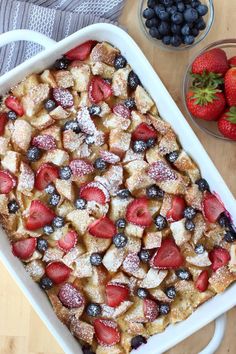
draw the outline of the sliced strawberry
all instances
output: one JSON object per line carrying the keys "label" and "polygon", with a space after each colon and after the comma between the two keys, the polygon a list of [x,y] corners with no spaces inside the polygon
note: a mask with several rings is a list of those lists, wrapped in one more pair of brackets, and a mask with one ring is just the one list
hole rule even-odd
{"label": "sliced strawberry", "polygon": [[157,251],[153,257],[151,261],[151,264],[155,267],[159,268],[160,269],[174,269],[179,267],[183,265],[184,259],[182,255],[181,254],[180,250],[172,238],[165,238],[162,242],[161,246]]}
{"label": "sliced strawberry", "polygon": [[132,139],[136,141],[137,140],[147,141],[148,139],[153,138],[157,138],[157,134],[155,130],[149,125],[145,123],[140,123],[135,130],[132,135]]}
{"label": "sliced strawberry", "polygon": [[124,271],[132,274],[139,269],[140,263],[140,259],[137,253],[128,253],[123,262],[122,266]]}
{"label": "sliced strawberry", "polygon": [[72,230],[70,231],[60,239],[58,240],[58,244],[59,248],[66,252],[68,252],[73,248],[74,248],[77,242],[78,236],[76,232]]}
{"label": "sliced strawberry", "polygon": [[65,57],[70,60],[78,60],[82,61],[87,59],[90,54],[92,49],[96,44],[98,42],[91,40],[88,41],[72,49],[65,54]]}
{"label": "sliced strawberry", "polygon": [[195,288],[201,292],[203,292],[207,290],[209,283],[208,281],[209,277],[208,272],[207,270],[203,270],[198,277],[195,282]]}
{"label": "sliced strawberry", "polygon": [[8,194],[16,185],[16,179],[10,172],[6,171],[0,170],[0,194]]}
{"label": "sliced strawberry", "polygon": [[32,237],[29,238],[20,240],[12,244],[12,253],[17,257],[23,260],[25,260],[31,257],[33,254],[36,248],[37,243],[37,239]]}
{"label": "sliced strawberry", "polygon": [[216,196],[208,192],[206,192],[202,203],[203,207],[203,213],[205,218],[211,223],[212,223],[216,222],[221,213],[225,211],[225,209],[221,202],[220,202]]}
{"label": "sliced strawberry", "polygon": [[39,200],[33,200],[31,203],[29,211],[29,215],[26,219],[26,229],[31,230],[33,231],[50,224],[55,216],[56,216],[54,212],[48,207]]}
{"label": "sliced strawberry", "polygon": [[102,190],[99,188],[94,186],[90,186],[89,185],[82,187],[80,190],[80,197],[88,201],[94,201],[102,205],[105,205],[106,201],[106,197]]}
{"label": "sliced strawberry", "polygon": [[120,161],[120,157],[114,153],[106,150],[101,150],[100,153],[100,157],[101,155],[102,159],[108,163],[113,164],[115,164]]}
{"label": "sliced strawberry", "polygon": [[9,109],[14,111],[18,116],[22,116],[24,115],[24,111],[23,107],[20,102],[18,98],[14,96],[8,96],[5,101],[5,104]]}
{"label": "sliced strawberry", "polygon": [[92,173],[94,170],[94,169],[93,165],[89,162],[79,159],[75,159],[71,161],[69,166],[70,166],[71,169],[74,176],[81,177],[88,174]]}
{"label": "sliced strawberry", "polygon": [[218,269],[228,264],[229,261],[231,257],[230,256],[229,252],[225,249],[221,247],[215,247],[209,254],[209,258],[211,262],[212,262],[211,267],[214,272]]}
{"label": "sliced strawberry", "polygon": [[231,67],[235,67],[236,65],[236,56],[231,57],[228,61],[228,63]]}
{"label": "sliced strawberry", "polygon": [[183,217],[184,210],[186,206],[185,201],[184,199],[178,196],[175,196],[172,200],[172,205],[170,210],[168,211],[166,216],[167,216],[168,221],[178,221],[182,219]]}
{"label": "sliced strawberry", "polygon": [[148,172],[148,176],[158,182],[161,182],[175,180],[177,179],[177,175],[173,169],[171,169],[167,163],[163,161],[159,160],[159,161],[152,163],[149,168],[147,174]]}
{"label": "sliced strawberry", "polygon": [[129,289],[126,285],[120,284],[111,283],[106,285],[106,291],[105,289],[106,295],[106,301],[107,305],[111,307],[115,307],[119,306],[122,302],[128,299],[129,295]]}
{"label": "sliced strawberry", "polygon": [[57,88],[53,88],[52,94],[54,99],[57,103],[59,105],[63,107],[64,108],[68,108],[72,107],[74,103],[73,96],[68,89],[62,88],[55,87]]}
{"label": "sliced strawberry", "polygon": [[90,100],[94,103],[98,103],[107,99],[112,95],[112,90],[111,85],[99,76],[94,76],[90,82],[88,90],[89,92],[89,96]]}
{"label": "sliced strawberry", "polygon": [[131,114],[129,109],[122,104],[116,104],[112,109],[114,114],[115,114],[124,118],[125,118],[129,119]]}
{"label": "sliced strawberry", "polygon": [[144,299],[143,304],[143,306],[144,314],[146,318],[149,322],[153,322],[158,317],[159,313],[158,306],[156,302],[150,299]]}
{"label": "sliced strawberry", "polygon": [[56,261],[51,263],[46,266],[45,271],[46,276],[50,278],[53,282],[55,284],[59,284],[65,281],[69,278],[71,271],[71,269],[63,263],[59,262],[60,261]]}
{"label": "sliced strawberry", "polygon": [[107,217],[108,216],[104,216],[99,219],[95,221],[91,224],[89,226],[89,233],[94,236],[100,238],[104,238],[108,239],[113,237],[116,233],[116,228],[112,220]]}
{"label": "sliced strawberry", "polygon": [[147,227],[151,225],[152,221],[152,217],[148,209],[148,201],[146,198],[142,197],[134,200],[127,205],[126,216],[127,221],[133,224],[138,225],[143,227]]}
{"label": "sliced strawberry", "polygon": [[44,163],[46,164],[41,165],[39,169],[38,169],[36,173],[35,184],[35,188],[41,191],[45,189],[47,185],[56,180],[59,176],[59,174],[58,167],[49,163]]}
{"label": "sliced strawberry", "polygon": [[93,325],[94,323],[94,327],[96,338],[100,345],[105,346],[105,345],[110,346],[114,345],[120,342],[120,333],[116,322],[106,319],[95,319]]}
{"label": "sliced strawberry", "polygon": [[56,149],[57,145],[56,146],[56,141],[54,137],[52,135],[42,134],[43,135],[39,135],[33,138],[32,142],[32,146],[33,145],[43,150],[51,150]]}
{"label": "sliced strawberry", "polygon": [[62,285],[58,294],[58,297],[64,306],[70,309],[75,308],[80,308],[85,302],[85,300],[83,296],[78,289],[77,289],[70,283],[66,283]]}
{"label": "sliced strawberry", "polygon": [[8,121],[7,114],[5,112],[1,112],[3,113],[0,113],[0,136],[4,135],[5,129],[5,127]]}

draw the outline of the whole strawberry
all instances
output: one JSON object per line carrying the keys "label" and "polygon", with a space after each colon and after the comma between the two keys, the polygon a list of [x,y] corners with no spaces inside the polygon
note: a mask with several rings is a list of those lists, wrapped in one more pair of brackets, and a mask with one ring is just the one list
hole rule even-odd
{"label": "whole strawberry", "polygon": [[229,106],[236,106],[236,67],[231,67],[226,73],[224,81],[225,81],[225,94],[227,102]]}
{"label": "whole strawberry", "polygon": [[218,73],[224,75],[229,68],[229,64],[228,63],[226,54],[223,50],[218,48],[215,48],[206,52],[205,52],[199,56],[195,59],[192,65],[192,73],[195,74],[202,74],[204,71]]}
{"label": "whole strawberry", "polygon": [[234,57],[231,57],[228,61],[230,67],[236,67],[236,56],[232,56]]}
{"label": "whole strawberry", "polygon": [[232,107],[227,111],[225,112],[219,120],[218,123],[218,128],[222,135],[232,140],[235,140],[236,142],[236,107]]}
{"label": "whole strawberry", "polygon": [[186,103],[189,111],[192,115],[200,119],[208,121],[216,120],[222,113],[225,107],[226,103],[225,98],[223,93],[216,89],[208,87],[209,88],[194,88],[188,92],[186,99]]}

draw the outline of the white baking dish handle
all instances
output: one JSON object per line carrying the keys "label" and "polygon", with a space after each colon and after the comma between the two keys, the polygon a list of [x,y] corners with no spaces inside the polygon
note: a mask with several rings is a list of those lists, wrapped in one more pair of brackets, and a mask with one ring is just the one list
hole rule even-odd
{"label": "white baking dish handle", "polygon": [[223,315],[216,319],[215,322],[215,329],[214,334],[211,340],[208,344],[199,354],[214,354],[220,345],[223,339],[226,327],[227,318],[226,314],[223,314]]}

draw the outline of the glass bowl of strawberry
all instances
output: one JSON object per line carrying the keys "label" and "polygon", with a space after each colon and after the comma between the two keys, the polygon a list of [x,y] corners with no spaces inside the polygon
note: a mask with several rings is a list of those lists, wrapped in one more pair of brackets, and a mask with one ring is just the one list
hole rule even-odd
{"label": "glass bowl of strawberry", "polygon": [[187,111],[191,119],[200,129],[213,136],[220,139],[232,141],[236,141],[236,40],[232,39],[227,39],[212,43],[203,49],[196,55],[192,59],[186,71],[183,83],[183,100]]}

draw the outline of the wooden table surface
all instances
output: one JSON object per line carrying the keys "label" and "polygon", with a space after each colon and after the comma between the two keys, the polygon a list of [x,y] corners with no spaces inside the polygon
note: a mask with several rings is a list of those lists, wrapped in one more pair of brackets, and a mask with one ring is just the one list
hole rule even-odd
{"label": "wooden table surface", "polygon": [[[236,1],[228,0],[224,1],[218,0],[214,0],[216,16],[212,29],[207,37],[197,48],[179,53],[164,51],[150,43],[143,34],[140,28],[137,15],[137,11],[139,0],[127,0],[120,22],[127,28],[131,36],[136,40],[174,98],[179,107],[184,111],[181,99],[181,86],[184,73],[187,64],[192,55],[202,47],[216,40],[235,37],[236,9]],[[35,313],[2,264],[0,266],[0,354],[63,354],[63,352],[47,329]],[[235,176],[236,162],[236,147],[235,143],[224,142],[213,138],[193,127],[196,133],[224,178],[232,192],[236,197],[236,180]],[[215,325],[211,324],[178,345],[167,353],[169,354],[197,354],[210,339]],[[228,320],[226,334],[217,354],[236,353],[235,345],[236,323],[236,309],[232,309],[228,314]]]}

